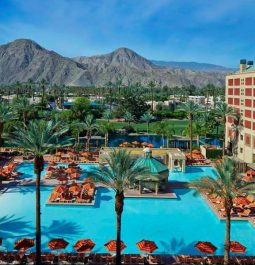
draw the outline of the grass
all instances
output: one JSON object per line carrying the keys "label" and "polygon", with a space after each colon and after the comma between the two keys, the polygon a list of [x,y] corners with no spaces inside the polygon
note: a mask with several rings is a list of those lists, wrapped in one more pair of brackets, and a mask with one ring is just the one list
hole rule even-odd
{"label": "grass", "polygon": [[[172,127],[174,128],[176,136],[177,135],[181,135],[183,131],[188,125],[188,120],[166,120],[166,124],[167,123]],[[131,126],[135,129],[136,132],[146,132],[147,130],[147,124],[142,122],[136,123],[131,122]],[[113,125],[115,129],[121,129],[126,126],[128,126],[128,123],[126,122],[112,122]],[[149,133],[155,133],[155,127],[157,123],[158,122],[151,122],[149,128]],[[97,121],[98,125],[99,124],[103,122],[100,120]]]}

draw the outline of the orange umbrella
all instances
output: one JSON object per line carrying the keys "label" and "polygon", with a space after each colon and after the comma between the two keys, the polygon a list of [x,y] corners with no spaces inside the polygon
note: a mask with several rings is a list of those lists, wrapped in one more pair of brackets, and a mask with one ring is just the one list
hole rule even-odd
{"label": "orange umbrella", "polygon": [[81,174],[79,173],[73,173],[69,176],[72,178],[80,178]]}
{"label": "orange umbrella", "polygon": [[204,253],[215,254],[213,253],[217,250],[217,246],[216,248],[212,243],[205,241],[199,241],[195,244],[195,248],[197,248],[200,252]]}
{"label": "orange umbrella", "polygon": [[148,143],[146,142],[141,143],[142,146],[148,146]]}
{"label": "orange umbrella", "polygon": [[58,156],[60,156],[64,153],[60,152],[57,152],[56,155]]}
{"label": "orange umbrella", "polygon": [[235,199],[234,197],[234,201],[233,199],[234,203],[242,205],[247,205],[251,202],[250,201],[243,197],[236,197]]}
{"label": "orange umbrella", "polygon": [[72,185],[69,189],[69,191],[73,193],[77,193],[81,191],[81,188],[79,186],[75,185],[73,187]]}
{"label": "orange umbrella", "polygon": [[157,249],[158,249],[158,248],[155,242],[154,241],[144,240],[139,241],[141,242],[136,243],[137,246],[140,251],[142,251],[146,252],[151,253]]}
{"label": "orange umbrella", "polygon": [[58,181],[63,182],[68,180],[69,179],[65,176],[59,176],[57,179]]}
{"label": "orange umbrella", "polygon": [[53,250],[65,249],[69,243],[62,238],[56,238],[58,239],[53,239],[50,241],[48,243],[49,248]]}
{"label": "orange umbrella", "polygon": [[94,181],[94,179],[90,177],[86,177],[88,178],[84,178],[83,180],[85,183],[89,183]]}
{"label": "orange umbrella", "polygon": [[[116,252],[117,248],[116,240],[111,240],[105,244],[104,245],[109,252]],[[126,248],[126,246],[123,242],[122,240],[121,242],[121,251]]]}
{"label": "orange umbrella", "polygon": [[86,183],[82,185],[82,188],[85,189],[94,189],[95,188],[95,184],[93,183]]}
{"label": "orange umbrella", "polygon": [[15,242],[14,247],[15,249],[21,251],[25,251],[30,248],[34,246],[34,240],[29,238],[24,238]]}
{"label": "orange umbrella", "polygon": [[154,145],[152,144],[148,144],[147,147],[152,148],[154,148]]}
{"label": "orange umbrella", "polygon": [[91,252],[95,245],[95,244],[92,240],[88,239],[84,239],[86,240],[78,240],[74,246],[74,249],[78,252],[82,253],[85,252]]}
{"label": "orange umbrella", "polygon": [[241,242],[235,241],[230,241],[230,251],[236,253],[245,253],[246,249],[247,248],[240,243]]}
{"label": "orange umbrella", "polygon": [[66,189],[66,187],[64,186],[58,186],[53,190],[58,193],[63,193]]}
{"label": "orange umbrella", "polygon": [[253,179],[253,177],[249,175],[247,175],[243,177],[242,180],[243,181],[247,182],[251,182]]}
{"label": "orange umbrella", "polygon": [[67,173],[72,174],[70,173],[75,173],[76,171],[76,169],[72,168],[68,168],[64,171]]}
{"label": "orange umbrella", "polygon": [[255,171],[253,170],[248,170],[246,173],[246,174],[251,176],[255,176]]}
{"label": "orange umbrella", "polygon": [[56,170],[56,168],[51,166],[50,166],[45,169],[48,171],[52,171]]}

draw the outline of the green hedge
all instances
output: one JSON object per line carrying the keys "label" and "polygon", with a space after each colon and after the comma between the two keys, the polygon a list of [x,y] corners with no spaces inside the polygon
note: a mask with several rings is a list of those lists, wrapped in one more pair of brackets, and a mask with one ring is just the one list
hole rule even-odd
{"label": "green hedge", "polygon": [[209,159],[218,159],[222,157],[222,149],[207,149],[206,152],[206,157]]}

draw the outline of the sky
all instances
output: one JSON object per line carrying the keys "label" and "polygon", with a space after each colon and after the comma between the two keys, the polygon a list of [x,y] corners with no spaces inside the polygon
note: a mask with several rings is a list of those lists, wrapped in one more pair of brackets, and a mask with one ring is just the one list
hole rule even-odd
{"label": "sky", "polygon": [[255,59],[255,36],[254,32],[255,18],[255,0],[249,0],[0,0],[0,45],[21,38],[32,39],[45,48],[54,51],[66,57],[85,56],[108,53],[120,47],[126,47],[149,59],[172,61],[191,61],[211,63],[232,67],[237,67],[241,58],[251,60]]}

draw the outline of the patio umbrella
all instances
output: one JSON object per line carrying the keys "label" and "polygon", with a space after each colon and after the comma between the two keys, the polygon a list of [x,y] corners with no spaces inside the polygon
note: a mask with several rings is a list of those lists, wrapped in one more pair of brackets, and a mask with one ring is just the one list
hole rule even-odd
{"label": "patio umbrella", "polygon": [[53,250],[65,249],[69,243],[62,238],[55,238],[57,239],[53,239],[50,241],[48,243],[49,248]]}
{"label": "patio umbrella", "polygon": [[79,186],[75,185],[76,186],[71,186],[69,189],[70,192],[74,193],[78,193],[82,190],[81,189]]}
{"label": "patio umbrella", "polygon": [[60,156],[64,153],[61,152],[58,152],[57,151],[56,156]]}
{"label": "patio umbrella", "polygon": [[196,248],[201,252],[203,253],[214,254],[214,253],[217,249],[218,248],[214,246],[211,242],[203,241],[199,241],[195,244],[195,248]]}
{"label": "patio umbrella", "polygon": [[49,167],[53,167],[57,165],[55,162],[50,162],[48,165]]}
{"label": "patio umbrella", "polygon": [[72,168],[67,168],[65,171],[66,173],[71,174],[72,173],[76,173],[76,169]]}
{"label": "patio umbrella", "polygon": [[63,182],[67,181],[69,179],[65,176],[59,176],[57,179],[58,181]]}
{"label": "patio umbrella", "polygon": [[80,178],[81,174],[76,172],[76,173],[69,174],[71,175],[69,176],[73,179]]}
{"label": "patio umbrella", "polygon": [[52,171],[56,170],[56,168],[51,166],[50,166],[45,169],[48,171]]}
{"label": "patio umbrella", "polygon": [[240,243],[241,242],[235,241],[230,241],[230,252],[239,253],[245,253],[246,249],[247,248]]}
{"label": "patio umbrella", "polygon": [[69,167],[77,167],[77,164],[75,162],[71,162],[68,166]]}
{"label": "patio umbrella", "polygon": [[30,248],[34,246],[34,240],[29,238],[24,238],[22,239],[21,239],[15,242],[14,247],[14,249],[21,251],[25,251]]}
{"label": "patio umbrella", "polygon": [[157,249],[158,249],[158,248],[155,242],[153,241],[145,240],[141,240],[141,241],[136,243],[137,246],[139,250],[144,252],[151,253]]}
{"label": "patio umbrella", "polygon": [[148,143],[147,142],[143,142],[142,144],[141,142],[141,145],[146,147],[147,145],[148,147]]}
{"label": "patio umbrella", "polygon": [[234,197],[234,201],[233,199],[234,203],[242,205],[248,205],[250,203],[249,200],[245,199],[247,198],[241,197],[236,197],[235,199]]}
{"label": "patio umbrella", "polygon": [[95,188],[95,184],[93,183],[86,183],[82,185],[83,189],[94,189]]}
{"label": "patio umbrella", "polygon": [[[117,247],[116,242],[116,240],[111,240],[105,244],[104,245],[109,252],[116,252]],[[121,251],[126,248],[126,246],[123,242],[122,240],[121,242]]]}
{"label": "patio umbrella", "polygon": [[87,252],[91,252],[95,245],[95,244],[92,240],[88,239],[84,239],[86,240],[79,240],[75,243],[74,248],[77,252],[82,253]]}
{"label": "patio umbrella", "polygon": [[148,144],[147,147],[152,148],[154,148],[154,145],[152,144]]}
{"label": "patio umbrella", "polygon": [[58,193],[63,193],[66,189],[66,187],[64,186],[58,186],[53,190]]}
{"label": "patio umbrella", "polygon": [[251,177],[255,176],[255,170],[249,170],[245,173],[249,176],[253,176]]}
{"label": "patio umbrella", "polygon": [[90,177],[87,177],[82,180],[86,183],[94,182],[94,179]]}

